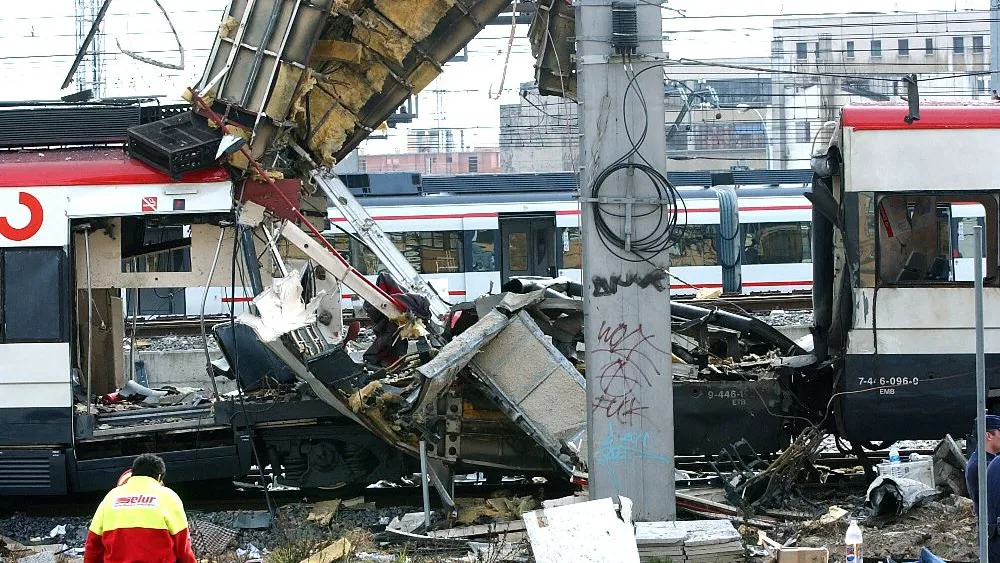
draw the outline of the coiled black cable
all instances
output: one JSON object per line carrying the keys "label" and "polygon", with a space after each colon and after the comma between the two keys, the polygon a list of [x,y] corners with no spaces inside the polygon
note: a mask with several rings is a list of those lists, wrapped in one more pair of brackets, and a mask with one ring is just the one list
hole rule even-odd
{"label": "coiled black cable", "polygon": [[[599,173],[593,180],[590,191],[590,202],[599,239],[608,251],[623,260],[631,262],[649,262],[654,257],[666,251],[680,240],[684,226],[679,224],[679,208],[684,205],[683,199],[675,187],[639,151],[646,138],[649,128],[648,115],[638,137],[634,139],[628,124],[627,106],[630,92],[634,91],[645,116],[649,112],[644,95],[635,85],[639,76],[652,69],[661,69],[661,66],[651,66],[630,75],[631,61],[629,56],[625,72],[629,79],[622,100],[622,117],[630,149],[618,159]],[[635,235],[629,241],[608,223],[613,219],[616,226],[626,219],[625,213],[618,211],[623,203],[601,203],[606,182],[614,175],[623,171],[632,176],[637,171],[647,178],[652,189],[651,199],[659,200],[659,204],[634,203],[638,206],[653,205],[653,210],[632,214],[632,220],[656,214],[656,224],[652,229]],[[648,199],[638,194],[630,194],[630,197]]]}

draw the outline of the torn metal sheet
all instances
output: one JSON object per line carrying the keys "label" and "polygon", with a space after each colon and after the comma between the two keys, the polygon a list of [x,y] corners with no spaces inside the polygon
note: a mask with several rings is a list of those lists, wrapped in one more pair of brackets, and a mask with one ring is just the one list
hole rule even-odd
{"label": "torn metal sheet", "polygon": [[286,278],[275,278],[272,286],[253,299],[253,304],[257,310],[257,314],[246,312],[240,315],[239,321],[251,327],[262,341],[266,342],[275,340],[283,334],[315,322],[315,312],[319,305],[322,296],[318,296],[307,304],[302,301],[302,289],[300,272],[292,270]]}
{"label": "torn metal sheet", "polygon": [[459,373],[485,345],[498,335],[510,322],[509,318],[499,311],[494,310],[479,320],[474,326],[467,330],[440,349],[436,357],[426,364],[418,368],[417,372],[424,380],[419,397],[413,407],[415,420],[424,420],[429,409],[433,412],[437,400],[444,391],[452,384]]}
{"label": "torn metal sheet", "polygon": [[571,472],[575,466],[585,465],[587,457],[586,438],[586,396],[584,379],[568,360],[552,345],[526,312],[521,311],[512,318],[509,324],[474,357],[470,365],[478,382],[507,415],[512,420],[549,452],[564,470]]}
{"label": "torn metal sheet", "polygon": [[248,0],[233,3],[225,15],[199,87],[200,94],[214,99],[213,108],[247,133],[255,158],[279,147],[282,132],[291,133],[322,164],[331,165],[348,153],[395,112],[408,99],[428,85],[442,70],[442,66],[509,4],[509,0],[322,0],[305,3],[289,0]]}

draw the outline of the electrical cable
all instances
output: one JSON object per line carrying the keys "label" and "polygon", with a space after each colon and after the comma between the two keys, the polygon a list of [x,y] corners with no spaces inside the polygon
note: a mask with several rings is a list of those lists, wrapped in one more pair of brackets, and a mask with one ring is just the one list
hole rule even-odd
{"label": "electrical cable", "polygon": [[[654,257],[666,251],[675,242],[675,229],[678,224],[678,207],[683,205],[683,199],[674,185],[639,152],[649,131],[648,106],[642,91],[634,86],[640,75],[653,69],[662,70],[660,66],[650,66],[638,72],[629,72],[632,63],[628,56],[624,74],[630,78],[623,95],[621,109],[625,132],[631,148],[610,165],[597,174],[591,185],[589,198],[598,237],[607,250],[620,259],[630,262],[648,262]],[[609,179],[617,173],[624,172],[631,177],[637,170],[647,178],[658,203],[651,211],[636,214],[625,218],[622,213],[610,210],[608,206],[621,206],[623,203],[606,203],[601,201],[606,197],[601,193]],[[632,237],[631,232],[620,235],[609,223],[609,217],[617,221],[622,219],[631,226],[632,218],[646,217],[654,213],[658,215],[655,226],[647,233]],[[644,121],[639,135],[635,139],[628,123],[628,107],[629,95],[633,90],[643,111]],[[627,205],[625,214],[631,213],[631,205]],[[641,161],[636,163],[635,156]]]}
{"label": "electrical cable", "polygon": [[225,228],[220,226],[219,229],[219,238],[209,273],[206,281],[205,290],[201,302],[199,320],[200,330],[206,363],[206,372],[209,376],[212,386],[214,399],[219,400],[220,396],[215,378],[211,359],[206,331],[205,314],[208,295],[220,255],[225,232]]}

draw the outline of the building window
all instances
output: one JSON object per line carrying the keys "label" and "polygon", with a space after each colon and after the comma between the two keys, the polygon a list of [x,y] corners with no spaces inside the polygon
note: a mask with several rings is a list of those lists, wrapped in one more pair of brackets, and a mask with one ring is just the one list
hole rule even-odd
{"label": "building window", "polygon": [[796,129],[797,133],[796,137],[797,137],[796,141],[800,143],[807,143],[812,141],[811,134],[811,128],[810,123],[807,119],[802,121],[798,122]]}
{"label": "building window", "polygon": [[982,54],[984,51],[984,41],[983,36],[973,36],[973,54]]}
{"label": "building window", "polygon": [[909,57],[909,46],[908,39],[898,39],[898,52],[899,56],[904,57]]}
{"label": "building window", "polygon": [[953,37],[953,50],[954,54],[964,54],[964,38],[959,36],[955,36],[957,37]]}
{"label": "building window", "polygon": [[468,158],[468,171],[471,173],[478,172],[478,155],[470,155]]}
{"label": "building window", "polygon": [[846,58],[851,59],[855,58],[855,41],[846,41]]}
{"label": "building window", "polygon": [[799,60],[806,60],[808,55],[808,46],[806,42],[797,42],[796,45],[796,58]]}
{"label": "building window", "polygon": [[934,52],[934,42],[933,38],[925,38],[925,55],[932,55]]}
{"label": "building window", "polygon": [[872,40],[870,44],[871,56],[877,58],[882,57],[882,46],[880,40]]}

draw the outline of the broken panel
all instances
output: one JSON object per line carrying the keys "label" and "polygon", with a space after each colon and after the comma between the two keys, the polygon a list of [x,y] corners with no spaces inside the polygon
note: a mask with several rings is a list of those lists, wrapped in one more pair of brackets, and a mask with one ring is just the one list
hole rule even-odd
{"label": "broken panel", "polygon": [[470,365],[476,380],[513,421],[550,453],[567,472],[586,463],[586,396],[583,378],[562,354],[552,346],[528,314],[522,311],[516,314],[508,325],[475,357]]}

